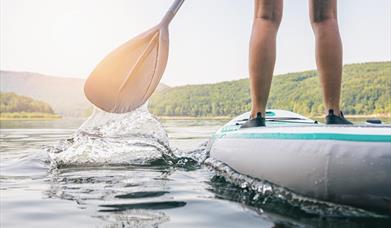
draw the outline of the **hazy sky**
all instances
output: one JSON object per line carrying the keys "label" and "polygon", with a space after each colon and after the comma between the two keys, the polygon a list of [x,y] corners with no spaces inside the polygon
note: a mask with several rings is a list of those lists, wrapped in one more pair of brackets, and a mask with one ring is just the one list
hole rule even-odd
{"label": "hazy sky", "polygon": [[[86,78],[101,59],[117,46],[159,22],[173,0],[1,0],[0,70],[30,71],[59,76]],[[248,75],[248,43],[252,22],[253,0],[186,0],[170,27],[170,55],[168,64],[162,81],[169,85],[208,83],[243,78]],[[340,0],[338,4],[340,28],[344,45],[344,63],[391,60],[391,0]],[[314,41],[308,18],[307,0],[285,0],[284,14],[278,38],[278,50],[276,73],[283,73],[315,68],[314,53]]]}

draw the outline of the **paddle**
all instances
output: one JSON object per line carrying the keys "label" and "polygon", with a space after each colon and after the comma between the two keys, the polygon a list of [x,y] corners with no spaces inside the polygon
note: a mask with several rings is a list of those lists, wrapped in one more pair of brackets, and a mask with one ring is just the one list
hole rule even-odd
{"label": "paddle", "polygon": [[158,25],[128,41],[113,51],[100,62],[89,76],[84,86],[84,91],[87,99],[101,109],[108,112],[119,113],[129,112],[144,104],[154,91],[159,83],[166,66],[168,57],[169,43],[168,25],[171,21],[182,4],[185,0],[176,0]]}

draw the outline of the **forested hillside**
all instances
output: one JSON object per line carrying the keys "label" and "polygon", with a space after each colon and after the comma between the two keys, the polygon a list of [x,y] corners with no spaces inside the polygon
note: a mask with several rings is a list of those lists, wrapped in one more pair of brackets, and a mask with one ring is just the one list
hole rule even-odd
{"label": "forested hillside", "polygon": [[[150,111],[156,115],[171,116],[234,116],[246,111],[250,111],[251,103],[248,79],[212,84],[183,86],[170,88],[161,92],[154,94],[149,104]],[[342,108],[346,114],[362,114],[366,115],[373,114],[391,113],[391,62],[371,62],[373,63],[352,64],[344,66],[342,92]],[[307,71],[303,72],[280,75],[274,77],[268,105],[268,108],[285,109],[307,115],[322,115],[323,109],[319,79],[316,71]]]}
{"label": "forested hillside", "polygon": [[43,113],[54,114],[54,112],[50,105],[44,102],[32,99],[33,98],[22,96],[20,96],[14,93],[0,93],[0,109],[1,113],[13,113],[22,112],[39,113]]}
{"label": "forested hillside", "polygon": [[83,89],[84,80],[77,78],[70,78],[49,76],[37,73],[25,72],[0,71],[0,92],[13,92],[19,95],[30,97],[50,104],[54,111],[64,116],[82,116],[84,111],[91,105],[84,96]]}

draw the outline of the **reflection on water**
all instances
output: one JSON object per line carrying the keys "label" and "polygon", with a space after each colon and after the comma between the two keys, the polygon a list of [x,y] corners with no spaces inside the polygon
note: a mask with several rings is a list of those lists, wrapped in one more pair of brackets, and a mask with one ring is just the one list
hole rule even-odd
{"label": "reflection on water", "polygon": [[55,173],[51,174],[51,178],[48,180],[50,187],[44,194],[51,199],[56,198],[68,200],[76,202],[79,208],[89,211],[94,211],[94,216],[115,227],[120,226],[145,227],[155,226],[161,223],[169,221],[169,216],[162,211],[154,211],[159,210],[171,209],[183,206],[187,203],[185,202],[173,200],[164,195],[170,194],[168,184],[170,180],[168,177],[173,170],[157,167],[114,167],[105,169],[99,168],[91,168],[85,169],[81,168],[65,169],[59,170]]}

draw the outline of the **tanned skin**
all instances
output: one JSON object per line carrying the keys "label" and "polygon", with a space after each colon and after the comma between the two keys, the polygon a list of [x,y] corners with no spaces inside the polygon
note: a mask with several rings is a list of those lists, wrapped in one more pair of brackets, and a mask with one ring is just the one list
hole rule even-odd
{"label": "tanned skin", "polygon": [[[276,39],[283,12],[283,0],[255,0],[255,7],[254,18],[250,42],[249,59],[249,69],[251,90],[252,104],[251,116],[255,117],[257,112],[261,112],[264,117],[266,106],[270,90],[275,63],[276,57]],[[342,71],[342,43],[339,31],[337,17],[337,0],[309,0],[309,12],[311,25],[315,36],[316,51],[315,56],[323,93],[323,101],[325,110],[333,109],[338,116],[340,112],[339,104],[340,100]]]}

